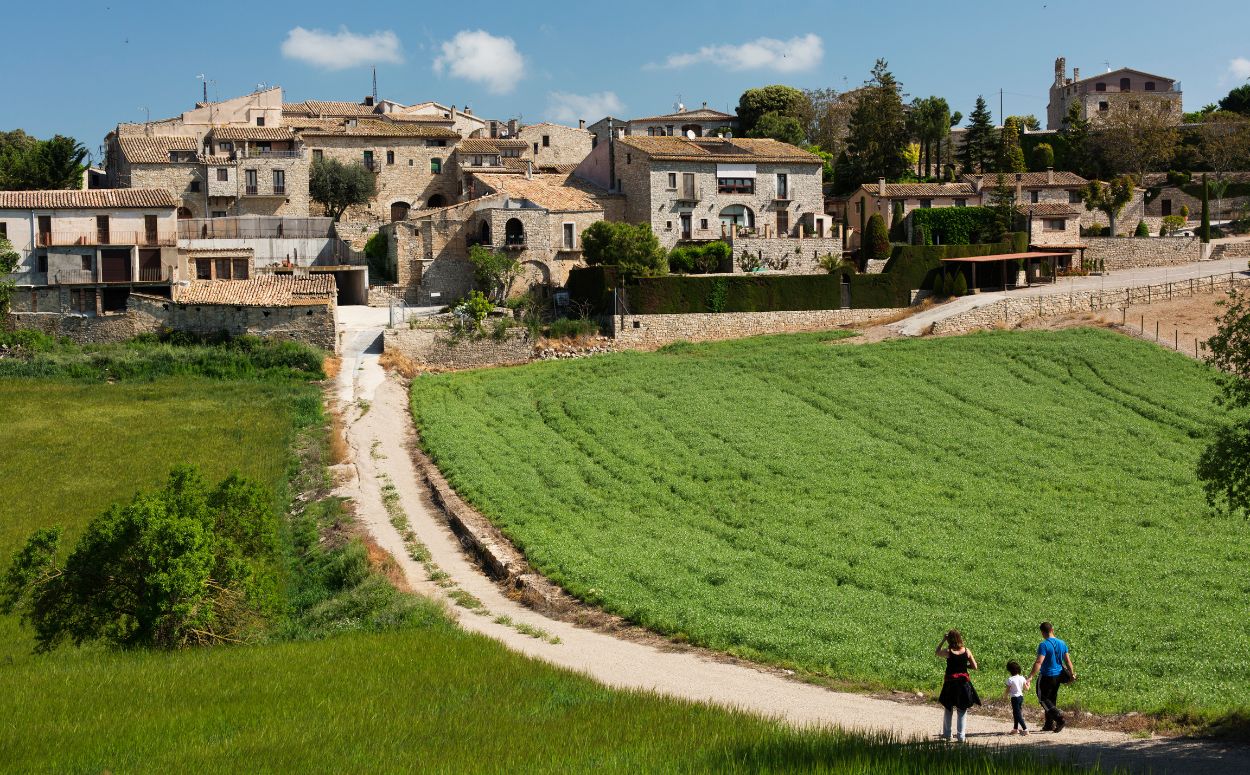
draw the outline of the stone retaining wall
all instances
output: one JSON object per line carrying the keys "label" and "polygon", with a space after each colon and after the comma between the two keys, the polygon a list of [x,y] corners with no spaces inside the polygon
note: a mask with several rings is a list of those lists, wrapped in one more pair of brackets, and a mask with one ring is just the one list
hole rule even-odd
{"label": "stone retaining wall", "polygon": [[533,358],[533,344],[524,329],[510,329],[502,341],[497,341],[488,335],[478,338],[470,338],[466,336],[453,336],[446,330],[397,328],[384,330],[384,349],[398,352],[422,365],[456,369],[518,364],[527,362]]}
{"label": "stone retaining wall", "polygon": [[784,261],[786,265],[783,271],[789,274],[821,274],[826,272],[819,266],[819,259],[826,255],[841,256],[842,244],[840,238],[745,238],[739,237],[732,240],[733,265],[732,272],[737,273],[743,272],[740,265],[744,251],[761,260]]}
{"label": "stone retaining wall", "polygon": [[737,338],[765,334],[826,330],[842,326],[865,323],[885,317],[899,314],[901,309],[851,309],[804,311],[675,314],[635,315],[619,315],[612,318],[612,332],[618,345],[633,346],[657,346],[680,340],[705,341]]}
{"label": "stone retaining wall", "polygon": [[1220,243],[1215,245],[1215,253],[1210,257],[1214,258],[1250,258],[1250,241],[1242,241],[1240,242]]}
{"label": "stone retaining wall", "polygon": [[1091,290],[1063,294],[1024,296],[1004,299],[949,317],[934,323],[931,334],[955,334],[976,330],[1015,325],[1025,320],[1107,309],[1122,309],[1135,304],[1144,304],[1165,299],[1178,298],[1201,293],[1222,293],[1234,287],[1250,287],[1250,276],[1240,274],[1209,277],[1157,285],[1111,290]]}
{"label": "stone retaining wall", "polygon": [[1112,238],[1106,237],[1098,238],[1090,237],[1082,240],[1087,246],[1084,256],[1088,266],[1091,261],[1104,261],[1106,270],[1111,271],[1138,268],[1190,264],[1202,259],[1200,239],[1193,237]]}
{"label": "stone retaining wall", "polygon": [[8,330],[26,329],[39,331],[52,336],[68,338],[79,344],[102,344],[129,340],[141,334],[158,332],[163,327],[159,320],[143,313],[129,311],[124,313],[101,315],[64,314],[57,312],[11,312],[6,323]]}

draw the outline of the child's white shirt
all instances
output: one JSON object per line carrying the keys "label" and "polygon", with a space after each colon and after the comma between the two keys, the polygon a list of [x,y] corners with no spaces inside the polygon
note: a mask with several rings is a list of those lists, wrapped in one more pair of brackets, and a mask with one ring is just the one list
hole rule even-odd
{"label": "child's white shirt", "polygon": [[1006,687],[1010,697],[1022,697],[1024,692],[1024,687],[1025,679],[1023,675],[1013,675],[1006,678]]}

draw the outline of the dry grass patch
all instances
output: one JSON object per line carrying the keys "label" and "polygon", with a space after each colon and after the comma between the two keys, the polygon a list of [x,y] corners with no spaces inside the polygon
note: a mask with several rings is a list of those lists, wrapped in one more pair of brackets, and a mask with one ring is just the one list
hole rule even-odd
{"label": "dry grass patch", "polygon": [[418,362],[406,355],[393,349],[386,349],[379,358],[379,363],[384,369],[391,371],[404,378],[411,379],[422,372],[423,368]]}
{"label": "dry grass patch", "polygon": [[346,437],[345,429],[341,410],[336,408],[329,411],[329,456],[331,464],[338,465],[348,462],[350,456],[350,449]]}

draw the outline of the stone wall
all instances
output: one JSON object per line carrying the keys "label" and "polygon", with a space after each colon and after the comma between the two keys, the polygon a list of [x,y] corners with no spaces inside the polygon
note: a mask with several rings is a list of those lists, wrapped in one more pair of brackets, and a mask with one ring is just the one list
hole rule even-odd
{"label": "stone wall", "polygon": [[1004,299],[972,309],[937,322],[932,327],[932,334],[952,334],[1005,326],[1013,326],[1025,320],[1107,309],[1121,309],[1133,305],[1203,293],[1221,293],[1235,287],[1250,286],[1250,277],[1231,274],[1150,286],[1110,290],[1093,290],[1062,294],[1023,296]]}
{"label": "stone wall", "polygon": [[[391,205],[400,203],[407,204],[413,212],[425,208],[432,197],[441,196],[446,204],[454,203],[461,194],[458,176],[447,165],[453,149],[451,145],[437,146],[438,140],[416,137],[378,137],[355,135],[333,135],[312,134],[304,136],[307,149],[320,151],[323,158],[358,164],[363,162],[365,150],[371,151],[373,155],[376,192],[374,199],[366,205],[349,208],[343,220],[351,223],[372,224],[391,221]],[[434,174],[432,161],[439,158],[441,172]]]}
{"label": "stone wall", "polygon": [[1214,245],[1214,249],[1211,258],[1213,259],[1230,258],[1250,258],[1250,241],[1240,241],[1238,242],[1218,243]]}
{"label": "stone wall", "polygon": [[524,329],[510,329],[502,341],[497,341],[491,337],[471,338],[463,336],[455,337],[447,330],[395,328],[384,330],[384,349],[400,353],[424,366],[455,369],[518,364],[527,362],[533,358],[533,344]]}
{"label": "stone wall", "polygon": [[788,274],[821,274],[825,272],[819,265],[819,259],[826,255],[840,256],[842,248],[841,240],[836,238],[794,238],[788,239],[766,238],[736,238],[732,240],[733,260],[733,273],[742,273],[741,262],[744,252],[766,259],[782,259],[788,261],[788,265],[783,271]]}
{"label": "stone wall", "polygon": [[43,312],[11,312],[6,323],[7,330],[27,329],[35,330],[57,337],[65,337],[80,344],[100,344],[125,341],[145,333],[155,333],[161,329],[162,321],[138,310],[122,313],[96,316],[92,315],[66,314]]}
{"label": "stone wall", "polygon": [[679,340],[706,341],[737,338],[765,334],[826,330],[842,326],[866,323],[885,317],[899,315],[900,309],[841,309],[836,310],[761,312],[640,315],[613,316],[611,322],[614,339],[618,345],[645,347],[661,345]]}
{"label": "stone wall", "polygon": [[1104,261],[1106,270],[1111,271],[1138,268],[1189,264],[1201,260],[1201,247],[1199,239],[1195,237],[1107,238],[1083,238],[1087,247],[1084,256],[1087,263],[1100,260]]}
{"label": "stone wall", "polygon": [[131,293],[127,312],[143,315],[158,321],[164,328],[201,334],[216,334],[224,331],[232,335],[252,334],[270,339],[299,341],[331,352],[337,352],[336,307],[325,303],[313,303],[279,307],[179,304],[164,298]]}

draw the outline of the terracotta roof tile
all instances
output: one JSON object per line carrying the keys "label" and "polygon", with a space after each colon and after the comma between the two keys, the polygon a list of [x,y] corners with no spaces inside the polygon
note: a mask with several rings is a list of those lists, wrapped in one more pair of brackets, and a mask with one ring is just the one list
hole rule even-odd
{"label": "terracotta roof tile", "polygon": [[198,152],[199,148],[196,138],[187,136],[144,136],[122,136],[118,140],[122,153],[130,163],[170,163],[169,151],[185,151]]}
{"label": "terracotta roof tile", "polygon": [[244,306],[290,306],[294,304],[324,301],[332,304],[336,293],[336,286],[333,274],[325,273],[306,275],[278,274],[260,276],[245,280],[195,280],[184,286],[174,286],[174,301],[181,304]]}
{"label": "terracotta roof tile", "polygon": [[[972,185],[968,183],[906,183],[890,184],[886,183],[884,197],[905,198],[969,197],[977,195]],[[878,184],[866,183],[860,189],[873,196],[881,196]]]}
{"label": "terracotta roof tile", "polygon": [[312,127],[302,130],[302,134],[311,136],[326,135],[359,136],[364,137],[418,137],[440,139],[458,138],[459,134],[449,128],[422,122],[395,122],[379,119],[362,119],[357,121],[355,126],[347,126],[345,121],[339,121],[335,127]]}
{"label": "terracotta roof tile", "polygon": [[688,138],[673,136],[658,137],[630,135],[619,139],[618,143],[635,149],[655,159],[679,161],[696,161],[738,163],[786,163],[821,164],[820,158],[794,146],[771,139],[741,138],[724,139],[716,138]]}
{"label": "terracotta roof tile", "polygon": [[[1088,181],[1075,173],[1063,171],[1053,171],[1053,181],[1049,179],[1047,172],[1003,173],[1004,181],[1014,188],[1018,174],[1022,186],[1031,188],[1052,186],[1067,188],[1086,185]],[[997,185],[998,173],[985,173],[980,176],[983,182],[983,187],[993,187]],[[978,176],[970,174],[963,174],[960,178],[971,185]]]}
{"label": "terracotta roof tile", "polygon": [[547,210],[557,212],[581,212],[602,210],[603,206],[596,197],[602,192],[590,184],[567,174],[557,175],[535,175],[531,178],[513,174],[475,174],[474,178],[490,189],[514,199],[525,199]]}
{"label": "terracotta roof tile", "polygon": [[496,144],[498,140],[478,138],[471,138],[460,141],[456,146],[457,152],[476,154],[496,154],[500,153],[500,147]]}
{"label": "terracotta roof tile", "polygon": [[152,188],[125,188],[121,189],[7,191],[0,191],[0,209],[97,209],[116,208],[173,209],[179,204],[168,190]]}
{"label": "terracotta roof tile", "polygon": [[1081,213],[1079,209],[1067,203],[1057,202],[1040,202],[1030,204],[1022,205],[1021,209],[1034,216],[1075,216]]}
{"label": "terracotta roof tile", "polygon": [[223,126],[212,129],[212,136],[219,140],[293,140],[293,133],[291,127],[227,126]]}
{"label": "terracotta roof tile", "polygon": [[376,106],[367,106],[359,103],[343,101],[306,100],[303,104],[308,115],[313,116],[366,116],[376,114]]}
{"label": "terracotta roof tile", "polygon": [[670,120],[683,120],[706,121],[723,120],[736,121],[736,116],[707,108],[698,108],[698,109],[675,113],[646,117],[630,119],[631,122],[636,122]]}

